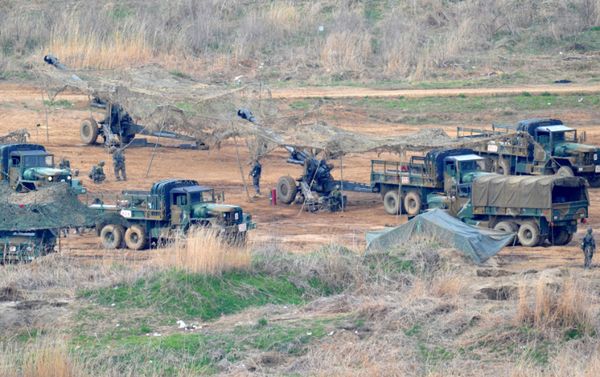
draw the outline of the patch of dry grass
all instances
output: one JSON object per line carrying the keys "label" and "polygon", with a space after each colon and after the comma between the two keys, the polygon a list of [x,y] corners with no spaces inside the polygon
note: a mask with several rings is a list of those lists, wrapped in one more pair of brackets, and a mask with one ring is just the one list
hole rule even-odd
{"label": "patch of dry grass", "polygon": [[4,377],[82,377],[86,375],[76,364],[69,355],[65,343],[57,339],[51,340],[48,338],[43,338],[29,343],[23,347],[19,347],[15,345],[4,346],[0,355],[0,374]]}
{"label": "patch of dry grass", "polygon": [[215,231],[211,229],[201,228],[196,228],[190,230],[186,237],[182,236],[177,237],[174,243],[163,250],[159,250],[157,258],[155,258],[154,263],[161,268],[174,268],[192,273],[198,273],[212,275],[219,275],[223,272],[230,270],[235,270],[248,269],[251,263],[251,256],[250,249],[245,245],[232,245],[227,242]]}

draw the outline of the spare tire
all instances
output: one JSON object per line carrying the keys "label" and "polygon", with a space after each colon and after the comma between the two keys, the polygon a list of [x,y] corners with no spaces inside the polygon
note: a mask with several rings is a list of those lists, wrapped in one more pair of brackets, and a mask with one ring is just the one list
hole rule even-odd
{"label": "spare tire", "polygon": [[497,174],[506,175],[510,175],[511,173],[510,164],[508,160],[501,158],[495,162],[495,171]]}
{"label": "spare tire", "polygon": [[392,215],[397,215],[401,213],[401,200],[397,190],[390,190],[384,194],[383,199],[384,208],[386,213]]}
{"label": "spare tire", "polygon": [[97,122],[92,118],[88,118],[83,120],[80,126],[80,137],[83,142],[88,145],[95,144],[98,136],[99,130]]}
{"label": "spare tire", "polygon": [[569,177],[574,176],[574,173],[572,168],[568,166],[562,166],[557,170],[556,175],[560,177]]}
{"label": "spare tire", "polygon": [[114,224],[107,224],[101,229],[100,236],[103,247],[107,249],[118,249],[122,247],[123,238],[124,234],[124,230],[122,226]]}
{"label": "spare tire", "polygon": [[125,243],[128,248],[134,250],[142,250],[146,248],[147,241],[147,237],[146,232],[144,228],[138,225],[133,225],[129,227],[125,233]]}
{"label": "spare tire", "polygon": [[297,194],[297,190],[296,181],[292,177],[288,176],[283,176],[279,178],[276,188],[278,200],[285,204],[291,204],[294,200]]}
{"label": "spare tire", "polygon": [[406,211],[407,215],[411,217],[419,214],[421,210],[422,204],[421,196],[416,190],[412,190],[407,192],[404,198],[404,210]]}

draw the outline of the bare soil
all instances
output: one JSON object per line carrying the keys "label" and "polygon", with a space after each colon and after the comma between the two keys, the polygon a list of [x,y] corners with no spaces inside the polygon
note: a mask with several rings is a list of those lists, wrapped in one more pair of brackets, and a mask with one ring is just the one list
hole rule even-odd
{"label": "bare soil", "polygon": [[[118,182],[113,179],[110,156],[103,146],[87,146],[82,144],[79,137],[79,122],[90,115],[87,105],[87,97],[75,94],[65,94],[56,98],[69,100],[74,106],[67,109],[50,109],[47,114],[41,101],[41,90],[12,83],[1,83],[0,88],[0,135],[19,128],[26,128],[31,133],[31,142],[44,144],[57,161],[63,156],[69,159],[73,168],[80,170],[80,176],[91,195],[115,193],[127,189],[148,189],[154,181],[168,177],[196,179],[201,183],[225,192],[227,201],[239,204],[252,215],[259,228],[251,233],[251,241],[258,243],[276,242],[293,251],[309,251],[330,243],[338,243],[357,250],[364,247],[365,232],[405,222],[406,217],[386,215],[378,195],[349,193],[349,206],[344,213],[307,213],[298,206],[270,205],[269,193],[281,175],[300,175],[300,167],[286,163],[287,152],[283,151],[274,152],[263,160],[262,198],[249,199],[245,192],[243,178],[252,196],[252,189],[248,178],[249,156],[241,141],[239,147],[244,172],[241,176],[236,155],[236,145],[232,142],[224,143],[221,148],[207,151],[186,150],[164,147],[154,148],[131,148],[126,151],[128,182]],[[410,96],[491,95],[519,93],[523,91],[561,93],[600,92],[600,85],[587,86],[565,85],[483,89],[456,89],[383,91],[363,88],[306,88],[273,90],[273,96],[277,98],[377,96]],[[521,271],[559,266],[576,266],[582,264],[582,256],[577,245],[582,231],[565,247],[507,248],[500,253],[498,260],[504,269]],[[355,131],[383,135],[399,135],[413,132],[425,127],[439,127],[439,125],[408,125],[373,121],[363,114],[347,107],[343,112],[336,111],[336,126]],[[378,156],[373,153],[344,157],[343,179],[367,182],[369,178],[370,160],[374,158],[399,158],[391,155]],[[99,246],[94,233],[72,237],[63,242],[64,253],[75,256],[108,256]],[[594,110],[590,109],[591,113],[564,112],[545,116],[559,116],[568,122],[573,120],[580,130],[586,131],[590,143],[600,144],[600,132]],[[108,181],[96,186],[87,177],[87,173],[100,159],[107,162]],[[589,222],[596,229],[600,223],[600,189],[590,189],[591,205]],[[454,134],[456,123],[442,127],[450,134]],[[338,160],[333,162],[337,165],[334,176],[341,177]],[[489,124],[486,120],[482,123],[462,124],[481,127]],[[144,257],[134,253],[129,253],[134,257]]]}

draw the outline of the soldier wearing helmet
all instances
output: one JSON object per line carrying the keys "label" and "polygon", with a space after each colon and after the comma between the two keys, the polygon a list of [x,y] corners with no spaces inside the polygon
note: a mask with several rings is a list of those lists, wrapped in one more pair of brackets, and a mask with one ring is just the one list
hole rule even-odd
{"label": "soldier wearing helmet", "polygon": [[93,166],[88,176],[93,182],[94,183],[102,183],[106,178],[106,176],[104,172],[103,167],[106,163],[103,161],[99,161],[98,165]]}
{"label": "soldier wearing helmet", "polygon": [[592,228],[588,227],[586,234],[582,240],[581,247],[584,254],[584,268],[591,268],[591,264],[596,245],[595,244],[595,240],[592,234]]}

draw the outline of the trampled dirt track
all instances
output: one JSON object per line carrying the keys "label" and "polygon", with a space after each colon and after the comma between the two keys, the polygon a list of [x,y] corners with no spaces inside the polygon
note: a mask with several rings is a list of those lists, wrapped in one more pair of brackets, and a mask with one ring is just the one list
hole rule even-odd
{"label": "trampled dirt track", "polygon": [[[255,243],[276,242],[291,250],[309,251],[329,243],[339,243],[357,249],[363,248],[365,231],[405,222],[406,218],[385,215],[378,195],[349,193],[350,204],[346,212],[313,214],[301,211],[297,206],[270,206],[268,193],[281,175],[298,176],[301,167],[285,163],[287,155],[284,151],[274,153],[263,160],[263,197],[249,201],[244,191],[233,142],[224,143],[219,150],[199,151],[157,147],[151,168],[148,164],[154,152],[152,148],[132,148],[126,152],[129,181],[117,182],[112,179],[110,157],[104,148],[83,146],[79,138],[79,122],[89,116],[87,97],[74,94],[62,95],[57,99],[67,99],[73,104],[72,108],[51,110],[48,115],[48,142],[46,141],[45,114],[39,89],[5,82],[0,87],[0,135],[18,128],[27,128],[32,135],[31,142],[42,143],[58,158],[64,156],[70,159],[72,166],[79,169],[85,186],[93,193],[112,193],[127,189],[148,189],[155,180],[169,177],[190,178],[225,191],[228,202],[241,204],[254,218],[258,225],[251,238]],[[489,95],[524,92],[581,93],[600,93],[600,86],[564,86],[476,89],[458,89],[382,91],[373,89],[347,88],[276,89],[272,96],[280,98],[321,97],[345,97],[373,95],[382,96],[414,96]],[[510,262],[508,268],[523,269],[552,266],[579,265],[582,259],[576,243],[581,235],[577,235],[570,245],[560,248],[551,247],[530,249],[520,248],[505,249],[500,255],[499,261]],[[359,132],[393,135],[409,133],[430,125],[413,125],[378,123],[346,107],[344,115],[336,114],[336,126]],[[344,179],[368,181],[371,158],[398,158],[394,156],[365,154],[348,156],[344,160]],[[578,113],[550,113],[545,116],[559,116],[585,130],[591,143],[600,144],[600,129],[589,114],[581,118]],[[83,237],[72,236],[66,242],[67,253],[90,255],[104,255],[99,249],[97,239],[90,234]],[[94,186],[87,177],[88,170],[100,160],[107,160],[109,182]],[[590,223],[597,229],[600,218],[600,189],[590,189],[592,202]],[[244,176],[248,173],[248,156],[241,141],[240,148],[244,165]],[[445,125],[451,135],[456,125]],[[334,174],[339,178],[340,170],[336,169]],[[591,122],[582,123],[586,116]]]}

